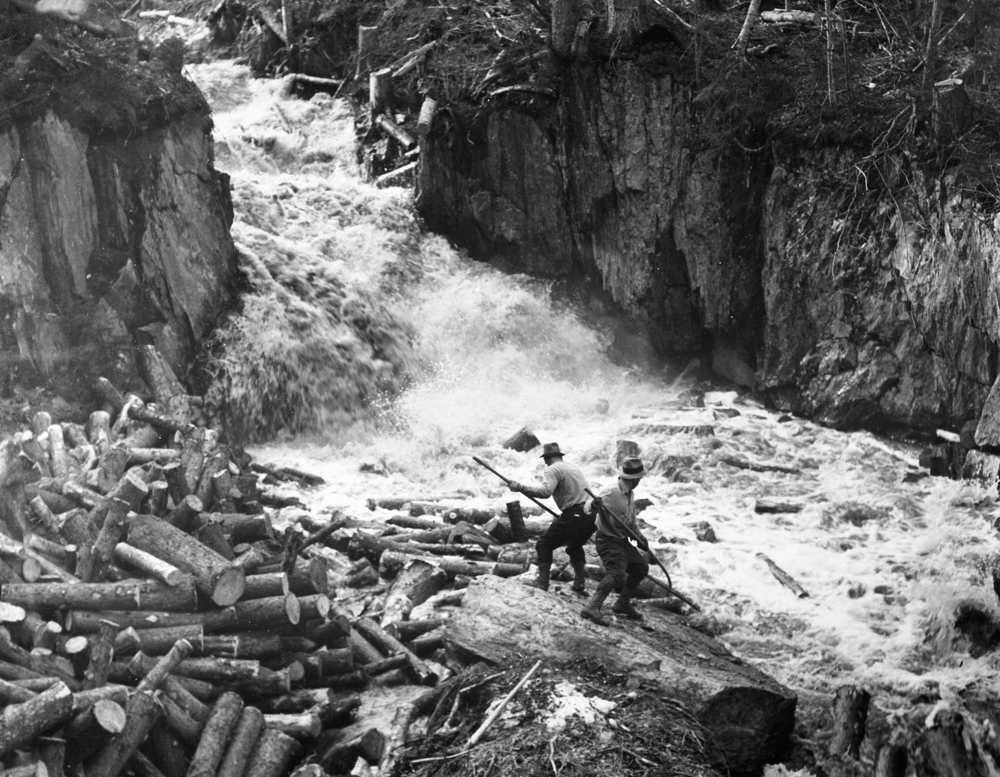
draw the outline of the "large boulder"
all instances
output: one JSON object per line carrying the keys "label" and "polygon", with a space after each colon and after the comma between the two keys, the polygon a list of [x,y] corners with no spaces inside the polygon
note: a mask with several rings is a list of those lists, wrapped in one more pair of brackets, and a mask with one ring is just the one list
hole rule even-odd
{"label": "large boulder", "polygon": [[637,671],[689,708],[712,736],[718,752],[732,772],[751,772],[779,759],[793,730],[797,696],[789,689],[730,653],[720,643],[688,626],[682,617],[654,608],[644,609],[650,632],[630,622],[607,628],[597,626],[579,616],[582,603],[494,576],[477,577],[466,591],[462,604],[446,625],[445,642],[452,655],[459,661],[483,660],[498,664],[528,653],[559,662],[588,658],[602,662],[611,669],[623,672]]}

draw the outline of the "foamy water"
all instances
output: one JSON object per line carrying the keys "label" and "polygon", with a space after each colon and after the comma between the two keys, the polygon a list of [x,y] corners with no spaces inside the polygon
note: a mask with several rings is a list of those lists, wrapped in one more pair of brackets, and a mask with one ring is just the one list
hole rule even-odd
{"label": "foamy water", "polygon": [[[995,686],[996,659],[971,658],[952,628],[956,606],[970,600],[997,611],[990,570],[998,552],[996,494],[973,484],[929,477],[905,483],[919,452],[863,433],[841,434],[800,419],[782,418],[732,391],[709,392],[701,409],[684,400],[685,383],[671,388],[661,377],[622,370],[607,359],[605,339],[551,301],[547,284],[524,277],[505,276],[461,256],[439,237],[423,234],[413,218],[409,191],[375,188],[358,179],[350,110],[323,94],[307,102],[284,96],[278,82],[252,82],[235,64],[217,63],[191,69],[216,108],[218,167],[233,175],[237,239],[254,243],[256,251],[300,251],[334,264],[348,282],[382,299],[416,333],[408,386],[398,395],[371,400],[376,410],[361,423],[319,429],[252,449],[256,458],[322,475],[327,485],[302,494],[314,514],[335,508],[369,518],[368,497],[464,494],[472,505],[500,506],[513,498],[497,478],[472,462],[477,455],[511,478],[528,481],[542,472],[538,452],[518,453],[502,448],[503,441],[526,425],[543,441],[557,441],[597,488],[613,483],[617,441],[635,441],[651,471],[636,494],[653,502],[640,516],[676,587],[702,605],[704,618],[731,649],[804,695],[829,695],[843,682],[861,682],[885,710],[904,705],[913,692],[935,687],[948,699],[973,683]],[[753,508],[762,497],[800,502],[801,513],[761,514]],[[805,599],[780,584],[758,553],[765,554],[807,590]],[[756,471],[732,466],[732,459],[791,468],[794,472]],[[715,543],[698,541],[693,524],[706,521],[718,535]],[[714,435],[676,432],[678,426],[713,426]]]}

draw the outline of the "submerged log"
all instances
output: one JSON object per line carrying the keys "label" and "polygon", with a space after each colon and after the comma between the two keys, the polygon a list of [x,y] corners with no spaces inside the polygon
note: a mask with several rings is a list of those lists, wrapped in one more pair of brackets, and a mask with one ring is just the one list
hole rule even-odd
{"label": "submerged log", "polygon": [[756,556],[765,562],[776,579],[783,585],[795,593],[798,598],[807,598],[809,595],[805,589],[786,572],[779,567],[776,563],[763,553],[758,552]]}

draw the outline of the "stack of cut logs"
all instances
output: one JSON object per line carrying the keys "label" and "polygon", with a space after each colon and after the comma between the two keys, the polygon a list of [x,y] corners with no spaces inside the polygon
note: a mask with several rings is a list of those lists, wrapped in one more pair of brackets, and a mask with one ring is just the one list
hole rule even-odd
{"label": "stack of cut logs", "polygon": [[[528,538],[548,523],[511,509],[507,519],[482,511],[409,504],[408,513],[381,522],[335,515],[316,521],[305,512],[287,530],[275,532],[268,509],[288,504],[262,486],[284,479],[307,485],[317,482],[296,470],[267,467],[225,443],[204,419],[200,398],[189,395],[154,348],[145,348],[140,361],[149,396],[123,395],[104,378],[99,383],[106,407],[91,414],[86,425],[54,422],[46,412],[36,412],[25,430],[0,443],[0,777],[112,776],[126,771],[144,777],[279,777],[283,774],[365,773],[372,763],[386,776],[398,768],[410,718],[428,711],[467,670],[445,656],[439,618],[409,619],[412,609],[435,595],[442,601],[460,597],[463,581],[480,574],[520,575],[532,559]],[[365,729],[356,718],[366,686],[427,685],[418,702],[402,706],[389,730]],[[369,506],[393,509],[386,501]]]}

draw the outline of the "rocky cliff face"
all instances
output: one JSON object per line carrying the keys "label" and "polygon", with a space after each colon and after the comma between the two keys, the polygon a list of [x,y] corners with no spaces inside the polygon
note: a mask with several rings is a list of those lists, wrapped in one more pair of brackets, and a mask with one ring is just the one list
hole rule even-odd
{"label": "rocky cliff face", "polygon": [[956,426],[978,416],[997,371],[998,316],[996,223],[945,180],[929,179],[914,168],[892,194],[851,196],[860,179],[858,160],[842,149],[819,149],[805,155],[762,144],[704,142],[705,125],[697,121],[688,89],[666,74],[655,75],[629,62],[611,68],[567,67],[556,97],[536,97],[530,105],[493,112],[485,126],[440,125],[425,141],[418,183],[418,206],[432,228],[454,237],[475,255],[520,271],[555,277],[588,274],[627,312],[639,319],[662,354],[711,353],[715,370],[739,383],[765,390],[779,407],[801,412],[838,427]]}
{"label": "rocky cliff face", "polygon": [[0,131],[0,356],[7,380],[58,382],[60,376],[92,377],[101,373],[124,384],[135,375],[133,346],[154,343],[179,372],[231,297],[237,258],[231,238],[228,187],[213,168],[209,116],[206,108],[129,134],[95,132],[91,122],[75,123],[51,111],[30,121],[20,121]]}

